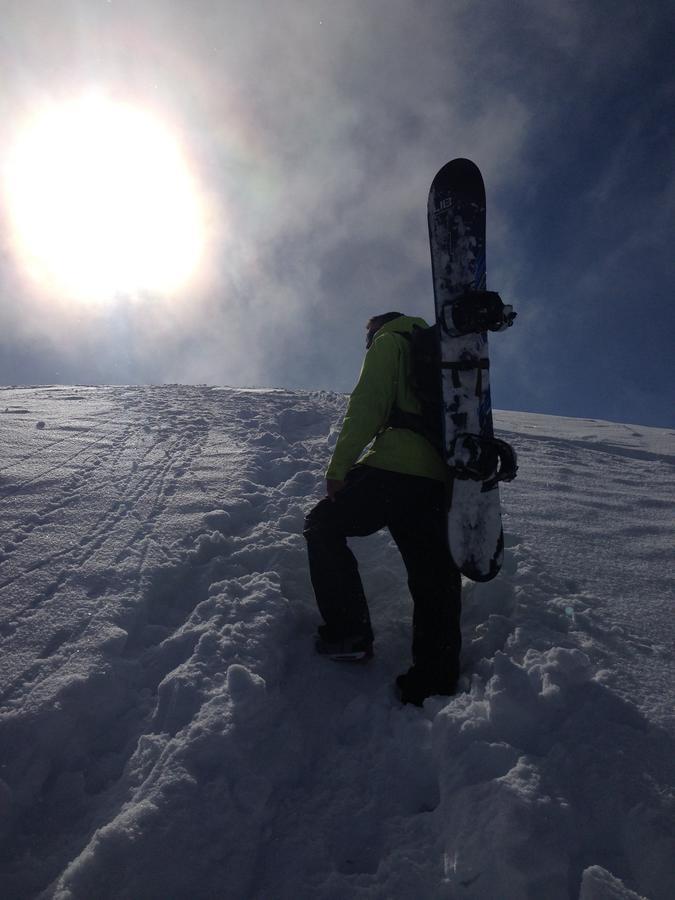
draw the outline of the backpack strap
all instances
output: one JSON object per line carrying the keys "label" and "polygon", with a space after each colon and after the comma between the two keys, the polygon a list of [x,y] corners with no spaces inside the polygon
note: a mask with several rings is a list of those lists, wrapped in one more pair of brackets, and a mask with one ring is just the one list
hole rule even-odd
{"label": "backpack strap", "polygon": [[391,410],[389,418],[381,430],[382,432],[388,428],[401,428],[413,431],[426,438],[436,450],[442,453],[443,449],[442,444],[437,434],[427,427],[422,416],[417,414],[401,410],[398,406],[394,405]]}
{"label": "backpack strap", "polygon": [[[394,403],[390,412],[390,416],[381,431],[391,428],[399,428],[413,431],[426,438],[439,453],[443,454],[442,438],[429,427],[421,414],[404,411]],[[395,331],[389,332],[405,339],[410,347],[412,341],[412,336],[410,332]]]}

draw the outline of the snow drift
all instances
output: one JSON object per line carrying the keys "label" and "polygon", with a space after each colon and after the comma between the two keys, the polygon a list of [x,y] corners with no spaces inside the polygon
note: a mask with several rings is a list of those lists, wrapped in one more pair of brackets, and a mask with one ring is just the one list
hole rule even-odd
{"label": "snow drift", "polygon": [[0,838],[0,891],[5,898],[277,898],[410,897],[593,900],[672,897],[674,739],[671,577],[674,435],[669,430],[511,413],[496,414],[497,429],[519,449],[520,478],[503,490],[507,553],[503,574],[487,585],[464,585],[464,689],[455,698],[430,698],[422,710],[397,705],[391,682],[409,664],[410,604],[401,563],[387,533],[351,542],[362,565],[376,636],[376,659],[368,666],[340,666],[313,655],[311,638],[317,622],[300,531],[304,513],[322,494],[322,475],[346,402],[339,394],[187,387],[44,387],[0,390],[0,594]]}

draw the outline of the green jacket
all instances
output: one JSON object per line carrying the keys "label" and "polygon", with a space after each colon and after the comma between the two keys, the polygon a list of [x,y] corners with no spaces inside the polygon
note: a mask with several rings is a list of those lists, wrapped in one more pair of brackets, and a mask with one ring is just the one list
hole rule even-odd
{"label": "green jacket", "polygon": [[[330,479],[342,480],[356,462],[387,470],[427,477],[448,482],[447,467],[434,447],[420,434],[408,429],[386,427],[394,402],[403,412],[421,413],[420,407],[410,385],[410,356],[409,341],[395,332],[412,332],[414,326],[429,327],[422,318],[402,316],[383,324],[366,354],[358,382],[351,395],[340,433],[326,475]],[[360,454],[374,440],[371,448]]]}

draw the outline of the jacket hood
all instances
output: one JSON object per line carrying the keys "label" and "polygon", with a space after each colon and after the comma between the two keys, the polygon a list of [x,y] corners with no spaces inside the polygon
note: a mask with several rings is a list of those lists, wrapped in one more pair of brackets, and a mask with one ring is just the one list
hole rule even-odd
{"label": "jacket hood", "polygon": [[425,328],[429,327],[428,323],[420,317],[414,317],[402,315],[392,320],[391,320],[380,327],[375,335],[375,340],[385,333],[398,332],[403,332],[408,333],[412,332],[415,327]]}

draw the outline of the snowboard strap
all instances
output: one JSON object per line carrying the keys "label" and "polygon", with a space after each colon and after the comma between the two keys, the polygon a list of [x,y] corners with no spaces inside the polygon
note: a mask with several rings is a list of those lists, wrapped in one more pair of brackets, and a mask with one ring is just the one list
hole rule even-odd
{"label": "snowboard strap", "polygon": [[468,479],[483,482],[482,491],[487,491],[496,486],[499,481],[509,481],[515,479],[518,467],[516,453],[510,445],[501,439],[484,437],[472,434],[459,434],[452,443],[448,456],[448,463],[455,477],[464,480]]}
{"label": "snowboard strap", "polygon": [[504,304],[498,292],[483,290],[468,290],[442,305],[439,318],[443,329],[450,337],[456,337],[471,333],[478,333],[486,331],[501,331],[511,326],[517,315],[512,306]]}
{"label": "snowboard strap", "polygon": [[441,362],[441,368],[452,370],[452,376],[453,386],[456,390],[462,387],[460,376],[460,372],[465,371],[478,370],[478,374],[476,391],[476,395],[480,396],[482,389],[482,370],[489,370],[490,365],[489,360],[484,358],[480,359],[476,358],[477,359],[467,360],[456,362]]}

